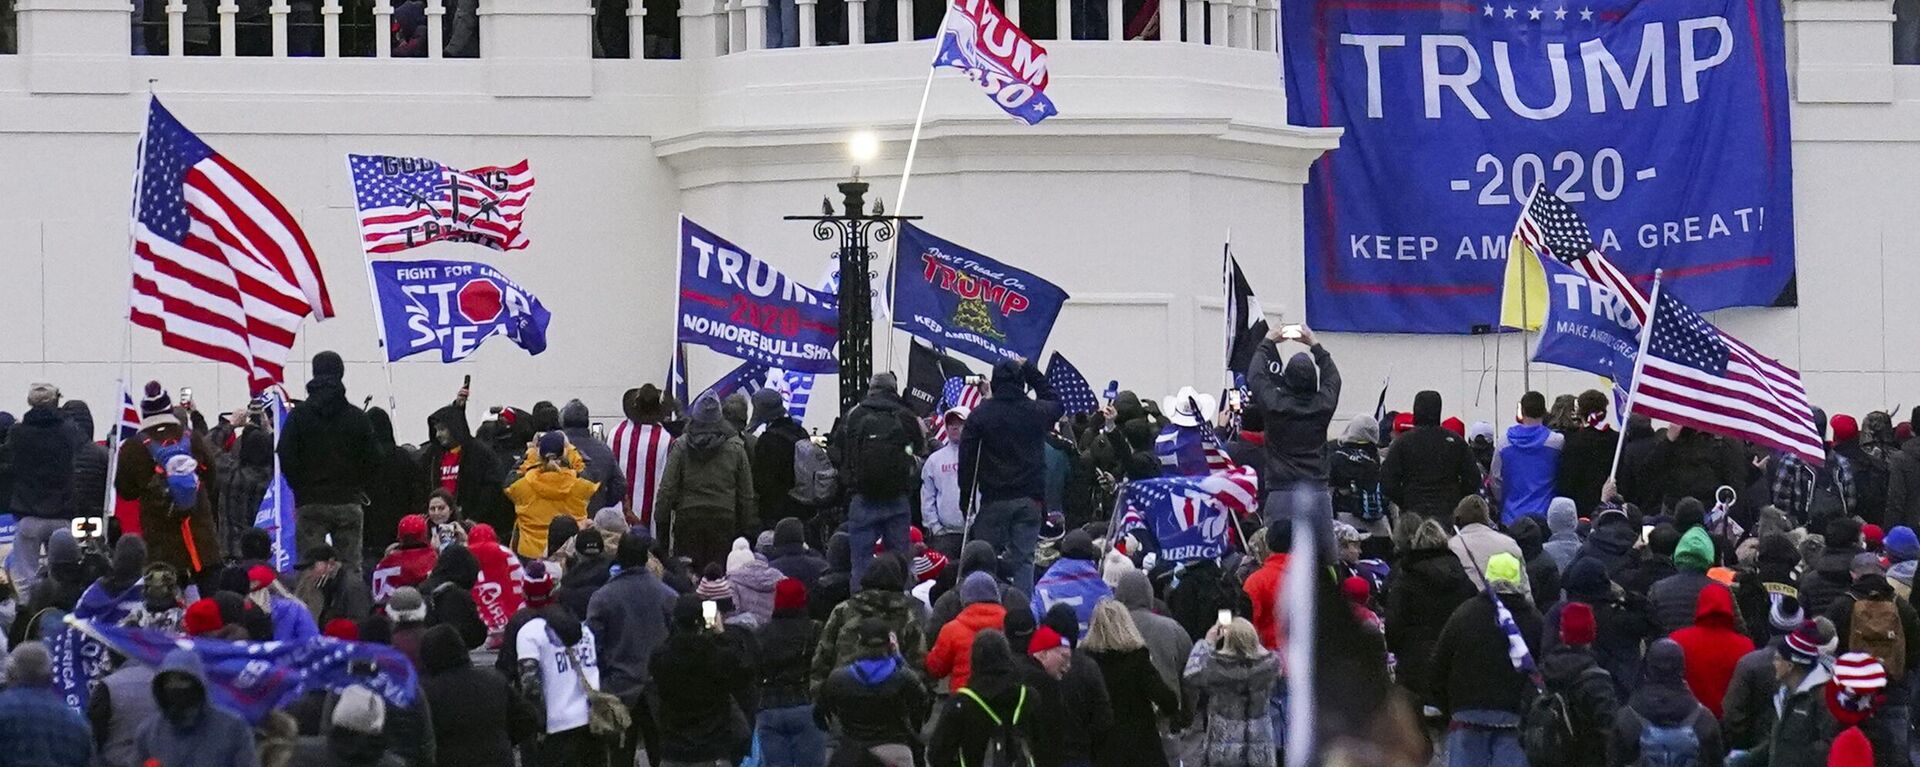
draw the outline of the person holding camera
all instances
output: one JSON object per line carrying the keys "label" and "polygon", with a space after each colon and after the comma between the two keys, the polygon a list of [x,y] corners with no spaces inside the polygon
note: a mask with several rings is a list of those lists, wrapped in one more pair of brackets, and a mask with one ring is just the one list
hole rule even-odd
{"label": "person holding camera", "polygon": [[308,398],[288,413],[278,445],[281,471],[296,500],[297,549],[303,552],[327,540],[329,535],[344,568],[357,575],[362,565],[362,542],[368,483],[381,464],[375,451],[372,425],[365,413],[347,400],[343,379],[345,365],[337,353],[325,350],[313,356],[313,377],[307,385]]}
{"label": "person holding camera", "polygon": [[8,564],[9,576],[24,593],[37,577],[43,551],[55,530],[67,529],[73,517],[70,506],[75,450],[81,438],[59,409],[60,389],[50,384],[32,384],[27,397],[29,409],[11,429],[0,451],[0,467],[10,491],[4,501],[19,525],[14,553]]}
{"label": "person holding camera", "polygon": [[[1266,469],[1261,475],[1268,493],[1263,510],[1268,520],[1291,515],[1302,504],[1326,519],[1333,517],[1332,498],[1327,485],[1328,470],[1324,447],[1341,390],[1342,378],[1329,352],[1319,344],[1311,329],[1303,325],[1283,325],[1270,333],[1255,352],[1246,375],[1253,403],[1259,409],[1266,431]],[[1278,343],[1291,340],[1308,347],[1306,352],[1297,352],[1282,365]]]}

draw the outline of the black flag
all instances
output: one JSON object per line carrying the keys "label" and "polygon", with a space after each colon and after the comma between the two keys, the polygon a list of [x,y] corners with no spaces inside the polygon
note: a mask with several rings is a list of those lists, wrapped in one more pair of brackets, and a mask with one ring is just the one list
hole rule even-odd
{"label": "black flag", "polygon": [[931,416],[942,400],[945,383],[951,377],[971,375],[972,371],[962,362],[935,349],[916,338],[911,342],[907,378],[903,398],[909,410],[923,418]]}
{"label": "black flag", "polygon": [[1226,368],[1237,384],[1245,374],[1252,357],[1262,340],[1269,332],[1267,321],[1249,283],[1232,255],[1230,243],[1224,247],[1224,267],[1225,303]]}

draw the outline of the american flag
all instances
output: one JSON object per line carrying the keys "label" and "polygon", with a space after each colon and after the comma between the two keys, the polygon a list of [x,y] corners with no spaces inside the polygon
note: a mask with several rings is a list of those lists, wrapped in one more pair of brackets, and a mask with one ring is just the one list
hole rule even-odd
{"label": "american flag", "polygon": [[781,394],[786,403],[789,416],[798,421],[804,421],[815,380],[815,374],[793,372],[780,369],[773,369],[768,371],[766,384]]}
{"label": "american flag", "polygon": [[142,147],[133,221],[134,254],[130,317],[134,324],[160,332],[163,345],[197,356],[234,365],[247,374],[251,391],[258,392],[283,380],[284,365],[302,320],[311,313],[324,320],[335,314],[313,250],[292,214],[264,187],[178,122],[156,99],[152,100]]}
{"label": "american flag", "polygon": [[1630,403],[1634,412],[1799,455],[1813,465],[1824,463],[1825,452],[1798,372],[1760,354],[1712,325],[1671,293],[1660,290],[1656,282],[1656,307],[1645,332],[1650,333]]}
{"label": "american flag", "polygon": [[126,440],[138,433],[141,416],[130,394],[123,381],[121,389],[122,401],[119,419],[117,426],[117,436],[119,440]]}
{"label": "american flag", "polygon": [[535,181],[526,159],[507,167],[489,166],[460,171],[428,159],[370,155],[348,155],[364,249],[374,255],[393,253],[440,240],[468,242],[501,251],[524,249],[528,243],[520,224]]}
{"label": "american flag", "polygon": [[769,367],[762,363],[747,361],[726,374],[693,399],[696,401],[710,395],[723,400],[736,392],[743,393],[750,396],[764,386]]}
{"label": "american flag", "polygon": [[688,398],[688,385],[686,375],[687,366],[685,344],[676,341],[674,354],[671,361],[668,373],[669,393],[676,403],[676,408],[685,410],[690,404]]}
{"label": "american flag", "polygon": [[1156,437],[1154,450],[1162,466],[1163,474],[1174,476],[1198,475],[1229,470],[1237,466],[1220,445],[1209,424],[1195,429],[1169,425]]}
{"label": "american flag", "polygon": [[955,407],[965,407],[970,411],[978,407],[982,398],[980,387],[967,383],[964,377],[949,377],[943,388],[943,400],[941,408],[931,418],[934,434],[933,438],[936,444],[944,444],[948,438],[944,415],[945,411]]}
{"label": "american flag", "polygon": [[1048,362],[1045,375],[1058,400],[1067,414],[1091,413],[1099,409],[1094,393],[1084,376],[1059,352],[1054,352]]}
{"label": "american flag", "polygon": [[1637,319],[1645,323],[1650,306],[1647,297],[1594,246],[1587,222],[1563,200],[1542,185],[1537,187],[1521,217],[1516,223],[1513,236],[1537,254],[1553,258],[1569,266],[1590,279],[1598,282],[1624,298]]}

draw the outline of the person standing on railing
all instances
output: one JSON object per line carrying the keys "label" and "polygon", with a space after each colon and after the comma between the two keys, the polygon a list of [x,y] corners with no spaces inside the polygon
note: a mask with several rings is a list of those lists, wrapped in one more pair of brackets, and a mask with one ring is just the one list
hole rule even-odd
{"label": "person standing on railing", "polygon": [[795,0],[769,0],[766,18],[766,48],[798,47],[799,43],[798,13]]}
{"label": "person standing on railing", "polygon": [[476,58],[479,54],[479,30],[477,16],[477,0],[440,0],[447,9],[448,25],[444,34],[443,56],[449,58]]}

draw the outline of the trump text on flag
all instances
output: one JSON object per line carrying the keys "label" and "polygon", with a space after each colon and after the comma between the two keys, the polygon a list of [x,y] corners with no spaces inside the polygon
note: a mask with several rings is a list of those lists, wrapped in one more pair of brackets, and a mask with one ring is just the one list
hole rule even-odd
{"label": "trump text on flag", "polygon": [[838,330],[836,312],[830,300],[796,283],[770,264],[683,217],[681,226],[680,311],[677,321],[680,341],[702,345],[721,353],[783,369],[812,373],[834,372],[838,369],[833,349]]}
{"label": "trump text on flag", "polygon": [[954,0],[946,15],[934,66],[959,70],[1010,116],[1032,125],[1058,112],[1045,93],[1048,82],[1047,51],[1032,40],[988,0]]}
{"label": "trump text on flag", "polygon": [[1742,0],[1595,1],[1563,4],[1437,3],[1406,6],[1333,0],[1282,3],[1290,116],[1304,124],[1343,127],[1342,147],[1316,162],[1305,198],[1308,321],[1317,328],[1385,332],[1468,332],[1494,313],[1512,222],[1534,188],[1541,185],[1588,216],[1596,248],[1628,275],[1643,279],[1659,268],[1704,308],[1780,304],[1795,296],[1791,170],[1781,6]]}
{"label": "trump text on flag", "polygon": [[1039,354],[1068,295],[1062,289],[1042,279],[909,225],[902,228],[900,246],[903,268],[895,270],[895,325],[940,347],[955,350],[989,361],[1022,357],[1033,359]]}

